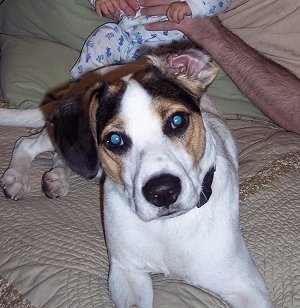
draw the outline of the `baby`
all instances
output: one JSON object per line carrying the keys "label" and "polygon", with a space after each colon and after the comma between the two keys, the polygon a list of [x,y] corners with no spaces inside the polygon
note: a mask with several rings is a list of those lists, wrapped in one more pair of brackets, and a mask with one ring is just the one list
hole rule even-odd
{"label": "baby", "polygon": [[120,2],[125,0],[89,0],[94,6],[98,15],[109,17],[116,16],[116,12],[120,12],[120,19],[119,23],[113,22],[107,23],[99,27],[89,36],[84,45],[79,58],[71,71],[71,80],[74,81],[80,79],[80,77],[100,67],[115,64],[119,64],[132,61],[139,58],[143,53],[150,52],[160,47],[173,46],[183,47],[187,42],[182,32],[176,30],[168,31],[158,31],[152,32],[144,30],[144,25],[151,23],[170,20],[178,23],[185,18],[207,17],[214,16],[229,9],[231,4],[231,0],[190,0],[174,2],[170,4],[166,16],[142,16],[140,12],[141,7],[137,4],[134,16],[129,16],[120,10]]}

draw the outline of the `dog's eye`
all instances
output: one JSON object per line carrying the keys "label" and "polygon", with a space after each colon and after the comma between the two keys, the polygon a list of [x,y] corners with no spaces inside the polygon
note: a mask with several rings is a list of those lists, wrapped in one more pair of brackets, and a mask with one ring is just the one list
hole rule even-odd
{"label": "dog's eye", "polygon": [[125,152],[126,152],[130,145],[131,144],[129,138],[124,135],[124,134],[117,132],[110,132],[105,138],[104,142],[107,149],[117,154],[121,154]]}
{"label": "dog's eye", "polygon": [[163,131],[167,136],[179,136],[184,133],[189,123],[189,115],[186,113],[182,112],[179,112],[172,114],[168,119],[165,124]]}
{"label": "dog's eye", "polygon": [[123,144],[123,142],[122,138],[119,134],[115,133],[111,133],[113,134],[110,134],[108,141],[112,146],[119,146]]}
{"label": "dog's eye", "polygon": [[179,114],[175,114],[172,118],[171,121],[171,125],[173,129],[175,129],[180,128],[183,124],[184,126],[185,120],[183,116]]}

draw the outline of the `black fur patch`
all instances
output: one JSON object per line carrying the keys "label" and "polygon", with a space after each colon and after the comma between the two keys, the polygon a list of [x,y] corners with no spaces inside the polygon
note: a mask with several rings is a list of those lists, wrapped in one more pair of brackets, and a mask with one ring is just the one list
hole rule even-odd
{"label": "black fur patch", "polygon": [[95,141],[92,135],[90,128],[88,109],[84,102],[85,92],[81,92],[73,96],[65,99],[59,102],[49,120],[51,124],[49,128],[53,135],[58,150],[71,169],[83,176],[87,178],[91,178],[95,177],[98,171],[99,165],[97,149],[95,145]]}
{"label": "black fur patch", "polygon": [[[97,137],[101,136],[103,130],[109,121],[115,116],[119,113],[122,99],[126,89],[126,83],[122,82],[120,89],[112,94],[110,90],[110,86],[106,84],[101,90],[102,91],[97,90],[95,91],[98,102],[99,107],[97,110],[96,118],[97,124]],[[98,143],[103,142],[100,140],[98,140]]]}
{"label": "black fur patch", "polygon": [[200,110],[197,104],[197,100],[192,93],[191,93],[186,89],[178,82],[174,79],[169,78],[162,74],[160,70],[154,66],[150,66],[146,71],[149,75],[144,79],[138,80],[148,93],[154,98],[164,98],[176,101],[186,106],[190,111],[200,113]]}

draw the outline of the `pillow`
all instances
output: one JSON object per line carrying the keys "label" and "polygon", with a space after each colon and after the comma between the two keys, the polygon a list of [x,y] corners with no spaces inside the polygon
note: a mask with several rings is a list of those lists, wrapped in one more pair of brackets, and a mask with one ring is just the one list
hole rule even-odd
{"label": "pillow", "polygon": [[0,73],[0,84],[2,96],[9,103],[9,107],[29,108],[36,107],[49,98],[48,93],[64,86],[69,80],[70,70],[78,57],[85,39],[94,29],[108,20],[100,17],[94,12],[94,8],[89,4],[88,0],[21,0],[5,0],[0,6],[0,46],[1,50]]}
{"label": "pillow", "polygon": [[[6,35],[1,34],[0,41],[1,52],[0,73],[1,80],[0,84],[3,97],[12,107],[29,108],[37,106],[42,102],[48,99],[47,94],[55,89],[63,87],[69,80],[69,73],[78,56],[84,41],[95,28],[109,20],[99,17],[87,0],[21,0],[6,0],[1,4],[0,17],[0,31]],[[242,94],[228,77],[220,70],[215,82],[208,88],[208,93],[216,102],[220,111],[224,114],[242,114],[254,117],[264,118],[263,114]]]}
{"label": "pillow", "polygon": [[5,101],[9,102],[9,107],[20,108],[31,108],[39,106],[43,102],[49,100],[46,94],[61,88],[69,82],[70,69],[80,53],[63,45],[52,41],[34,37],[24,36],[12,36],[1,34],[0,37],[1,55],[0,68],[0,82],[2,95]]}
{"label": "pillow", "polygon": [[35,0],[6,0],[1,4],[0,15],[0,33],[12,35],[32,36],[46,39],[54,41],[76,50],[80,50],[84,41],[87,37],[95,28],[110,20],[99,16],[95,12],[93,6],[89,4],[88,0]]}

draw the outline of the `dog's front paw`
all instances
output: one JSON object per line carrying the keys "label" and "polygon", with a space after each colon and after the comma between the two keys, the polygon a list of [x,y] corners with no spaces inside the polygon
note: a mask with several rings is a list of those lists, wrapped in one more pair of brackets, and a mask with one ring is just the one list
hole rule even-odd
{"label": "dog's front paw", "polygon": [[13,200],[19,200],[23,198],[30,190],[30,183],[29,174],[26,172],[21,172],[16,169],[12,168],[10,168],[5,172],[0,180],[0,186],[5,196]]}
{"label": "dog's front paw", "polygon": [[69,188],[69,170],[64,167],[56,167],[47,172],[45,172],[42,178],[42,189],[46,196],[50,198],[55,198],[62,197],[68,194]]}

